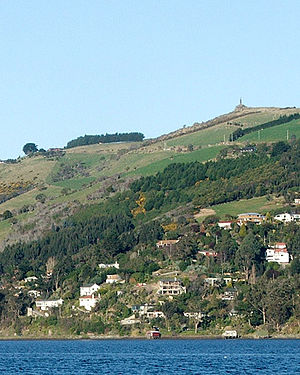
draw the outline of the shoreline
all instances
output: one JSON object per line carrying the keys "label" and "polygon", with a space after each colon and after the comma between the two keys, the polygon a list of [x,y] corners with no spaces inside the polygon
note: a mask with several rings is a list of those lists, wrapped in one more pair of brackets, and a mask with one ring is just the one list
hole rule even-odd
{"label": "shoreline", "polygon": [[[110,335],[102,336],[104,335],[98,336],[93,335],[89,336],[61,336],[63,337],[55,336],[38,336],[34,337],[30,336],[0,336],[0,341],[89,341],[124,340],[143,340],[156,341],[147,339],[146,336],[116,336]],[[246,336],[233,339],[226,339],[219,335],[206,335],[184,336],[176,336],[168,335],[160,338],[159,340],[220,340],[224,341],[245,340],[300,340],[300,335],[276,335],[268,337]]]}

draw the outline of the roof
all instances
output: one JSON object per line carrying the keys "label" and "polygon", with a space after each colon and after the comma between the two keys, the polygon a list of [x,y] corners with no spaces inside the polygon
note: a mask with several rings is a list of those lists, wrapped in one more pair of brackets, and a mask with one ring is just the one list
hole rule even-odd
{"label": "roof", "polygon": [[263,215],[259,213],[256,213],[250,212],[248,213],[243,213],[239,214],[239,216],[248,215],[253,215],[261,217],[263,217]]}
{"label": "roof", "polygon": [[80,296],[79,299],[95,299],[99,297],[95,297],[91,295],[86,295],[88,296]]}
{"label": "roof", "polygon": [[159,244],[173,244],[179,242],[178,238],[177,240],[160,240],[156,243]]}
{"label": "roof", "polygon": [[182,282],[176,278],[172,278],[174,279],[160,279],[161,282]]}
{"label": "roof", "polygon": [[94,283],[91,283],[87,284],[83,284],[82,288],[83,287],[86,288],[91,287],[95,285],[100,286],[98,284]]}

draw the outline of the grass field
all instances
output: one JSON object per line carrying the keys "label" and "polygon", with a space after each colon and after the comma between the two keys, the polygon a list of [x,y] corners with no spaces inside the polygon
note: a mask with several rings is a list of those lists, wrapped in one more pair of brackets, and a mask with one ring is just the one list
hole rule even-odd
{"label": "grass field", "polygon": [[10,224],[9,220],[5,220],[0,222],[0,241],[6,238],[8,233],[9,233],[11,226],[11,222]]}
{"label": "grass field", "polygon": [[239,141],[246,142],[266,142],[283,140],[287,140],[287,130],[289,135],[289,140],[292,135],[296,135],[297,140],[300,136],[300,119],[294,120],[288,123],[276,126],[266,129],[262,130],[259,132],[255,132],[245,135],[237,140]]}
{"label": "grass field", "polygon": [[[226,219],[226,214],[233,216],[236,216],[241,213],[252,212],[256,212],[264,214],[268,212],[277,208],[283,207],[283,199],[274,199],[269,201],[266,196],[261,196],[263,197],[258,197],[246,200],[235,201],[209,207],[216,213],[214,214],[218,216],[222,219]],[[198,219],[201,223],[205,219],[205,215]]]}
{"label": "grass field", "polygon": [[112,153],[116,153],[120,150],[125,149],[129,149],[137,147],[142,143],[139,142],[122,142],[118,143],[111,143],[103,144],[105,143],[83,146],[76,147],[74,148],[66,149],[67,154],[79,153],[80,154],[99,154]]}
{"label": "grass field", "polygon": [[53,183],[53,185],[63,187],[61,188],[79,189],[88,184],[91,182],[95,181],[95,177],[82,177],[78,178],[70,179],[60,181]]}
{"label": "grass field", "polygon": [[25,181],[35,181],[33,182],[45,181],[46,178],[51,171],[56,162],[45,158],[40,156],[36,156],[38,157],[25,158],[21,160],[21,162],[14,164],[0,164],[0,178],[2,182]]}
{"label": "grass field", "polygon": [[200,130],[194,133],[181,136],[168,141],[166,143],[167,146],[187,146],[191,144],[195,146],[201,146],[214,145],[224,141],[224,135],[227,142],[230,134],[238,128],[232,125],[220,124],[206,129]]}
{"label": "grass field", "polygon": [[160,162],[160,160],[165,159],[174,155],[175,155],[175,152],[165,151],[159,151],[146,153],[141,152],[131,153],[126,154],[119,158],[119,160],[112,160],[101,172],[102,175],[107,175],[107,176],[119,173],[122,174],[126,173],[131,172],[131,174],[136,174],[135,171],[140,168],[143,168],[150,164]]}
{"label": "grass field", "polygon": [[168,158],[163,159],[154,163],[149,164],[143,167],[137,169],[133,171],[127,173],[127,175],[140,175],[144,176],[154,174],[162,170],[172,163],[184,163],[196,161],[203,162],[215,158],[219,152],[224,146],[215,146],[213,147],[209,147],[194,151],[190,153],[176,154]]}
{"label": "grass field", "polygon": [[236,120],[238,123],[242,124],[246,127],[251,127],[259,125],[279,118],[280,117],[280,113],[278,112],[274,113],[270,113],[266,112],[268,113],[251,114]]}

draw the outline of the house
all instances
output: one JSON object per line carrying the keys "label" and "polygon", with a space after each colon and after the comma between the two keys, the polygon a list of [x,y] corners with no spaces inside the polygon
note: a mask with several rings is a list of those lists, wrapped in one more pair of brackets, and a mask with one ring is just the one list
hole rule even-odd
{"label": "house", "polygon": [[248,222],[257,224],[261,224],[265,219],[265,216],[261,214],[257,213],[241,213],[243,214],[239,214],[238,217],[237,223],[241,226],[244,222],[245,224]]}
{"label": "house", "polygon": [[26,293],[30,296],[36,298],[40,296],[41,294],[41,292],[37,290],[30,290]]}
{"label": "house", "polygon": [[153,310],[154,309],[154,305],[151,305],[145,304],[143,305],[132,305],[131,308],[132,312],[136,314],[139,314],[140,316],[144,315],[149,311]]}
{"label": "house", "polygon": [[162,249],[168,247],[172,247],[170,246],[175,245],[180,241],[178,240],[161,240],[156,243],[156,247]]}
{"label": "house", "polygon": [[233,301],[235,298],[237,294],[237,290],[234,288],[228,288],[224,293],[221,298],[224,301]]}
{"label": "house", "polygon": [[197,319],[199,320],[206,316],[208,314],[201,312],[184,312],[183,315],[188,318],[191,319]]}
{"label": "house", "polygon": [[210,250],[202,250],[197,252],[199,253],[197,254],[205,255],[203,256],[210,257],[217,257],[218,255],[218,253],[214,251]]}
{"label": "house", "polygon": [[249,153],[256,152],[256,147],[254,146],[247,146],[240,149],[241,154],[242,153]]}
{"label": "house", "polygon": [[140,323],[142,322],[138,319],[134,317],[136,316],[133,313],[133,315],[120,321],[120,324],[123,325],[131,325]]}
{"label": "house", "polygon": [[181,293],[186,293],[186,289],[187,288],[183,287],[182,282],[175,277],[174,279],[168,279],[160,280],[159,283],[159,289],[157,293],[157,294],[164,295],[170,295],[168,296],[183,294]]}
{"label": "house", "polygon": [[161,338],[161,334],[157,328],[156,329],[149,331],[147,331],[146,336],[149,339],[159,339]]}
{"label": "house", "polygon": [[233,339],[238,338],[238,334],[236,330],[226,330],[222,335],[223,338],[228,339]]}
{"label": "house", "polygon": [[101,269],[114,268],[119,269],[120,267],[118,262],[114,262],[116,263],[108,264],[102,264],[104,263],[99,264],[99,268]]}
{"label": "house", "polygon": [[283,214],[279,214],[274,217],[275,220],[280,221],[286,223],[293,222],[291,221],[296,221],[300,220],[300,214],[295,214],[285,213],[281,213]]}
{"label": "house", "polygon": [[300,198],[295,198],[294,201],[295,206],[296,205],[300,205]]}
{"label": "house", "polygon": [[38,311],[35,311],[33,308],[27,307],[27,316],[29,317],[33,316],[34,317],[49,317],[49,313],[45,312],[47,313],[42,313]]}
{"label": "house", "polygon": [[96,296],[95,294],[90,294],[92,295],[82,295],[79,299],[79,305],[80,307],[84,307],[86,310],[91,311],[91,309],[95,307],[96,303],[100,300],[100,295]]}
{"label": "house", "polygon": [[232,224],[233,226],[234,221],[219,221],[218,224],[219,227],[225,230],[229,230],[232,229]]}
{"label": "house", "polygon": [[25,283],[30,282],[34,282],[38,280],[39,279],[35,276],[29,276],[31,277],[26,277],[24,280]]}
{"label": "house", "polygon": [[147,311],[145,314],[146,318],[151,319],[161,318],[165,318],[165,314],[161,311]]}
{"label": "house", "polygon": [[221,284],[222,282],[222,281],[221,277],[209,277],[204,279],[204,282],[210,286],[215,286],[217,284]]}
{"label": "house", "polygon": [[58,307],[63,304],[63,299],[59,298],[61,299],[55,299],[41,300],[37,300],[36,303],[36,307],[42,310],[42,311],[46,311],[52,308]]}
{"label": "house", "polygon": [[111,275],[107,275],[106,283],[110,284],[117,283],[123,283],[125,282],[118,274],[115,274]]}
{"label": "house", "polygon": [[239,315],[238,311],[237,311],[233,308],[232,308],[229,313],[230,318],[231,317],[235,317]]}
{"label": "house", "polygon": [[85,284],[81,287],[80,288],[80,296],[90,296],[96,292],[101,287],[98,284],[94,283],[92,284]]}
{"label": "house", "polygon": [[288,264],[290,260],[290,257],[285,243],[277,243],[273,246],[271,246],[267,249],[266,254],[266,260],[269,262],[276,262],[283,265]]}
{"label": "house", "polygon": [[46,151],[51,152],[61,152],[65,150],[62,148],[50,148]]}

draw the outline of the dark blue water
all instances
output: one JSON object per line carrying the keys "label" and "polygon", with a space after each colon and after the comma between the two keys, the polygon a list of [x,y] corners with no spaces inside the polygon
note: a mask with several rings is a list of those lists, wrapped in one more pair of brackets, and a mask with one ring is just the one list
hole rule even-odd
{"label": "dark blue water", "polygon": [[216,374],[232,374],[236,375],[251,374],[290,374],[300,374],[300,340],[294,340],[164,340],[128,340],[44,341],[0,341],[0,374],[95,374],[203,374],[207,375]]}

